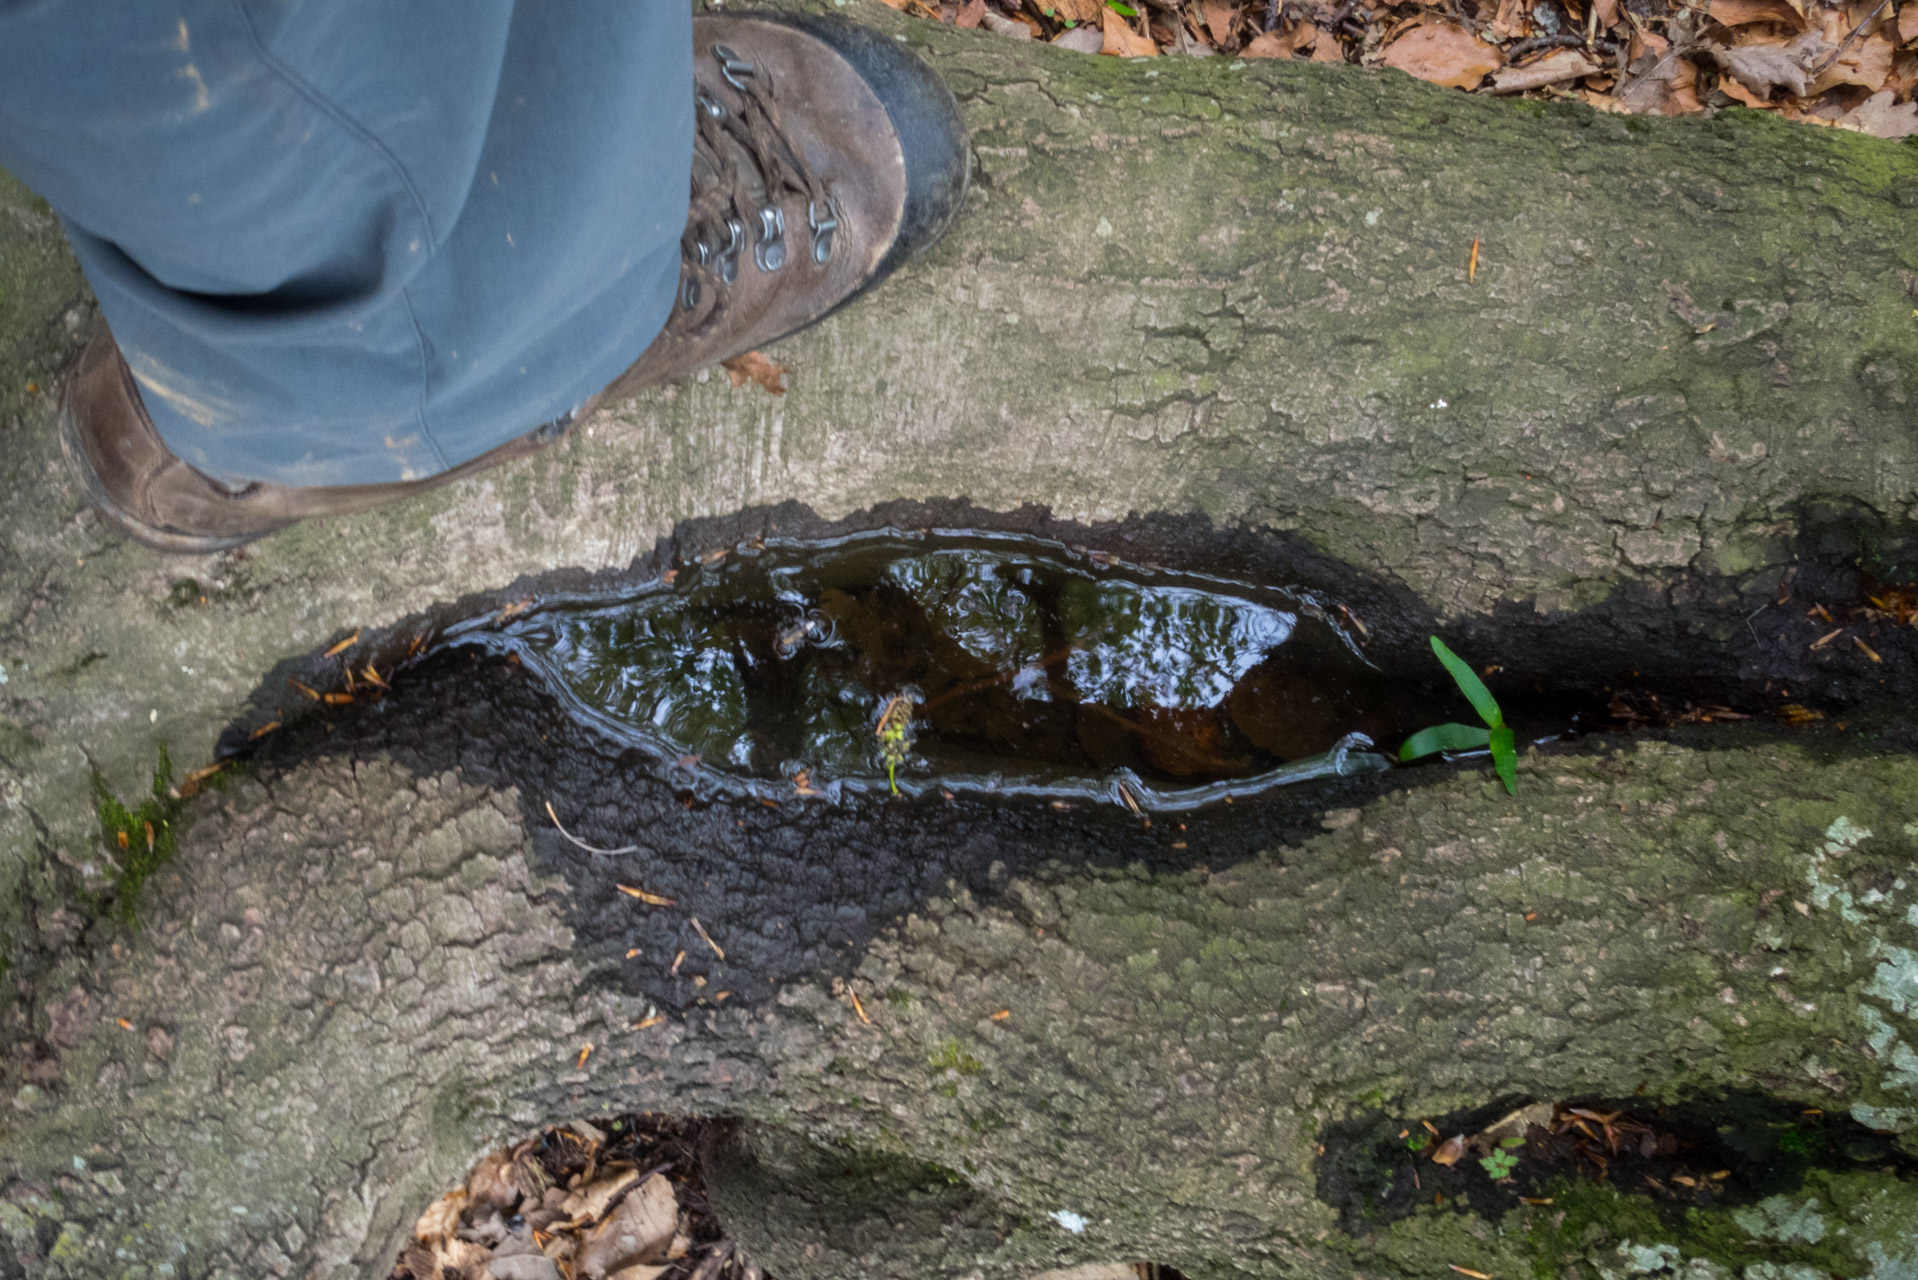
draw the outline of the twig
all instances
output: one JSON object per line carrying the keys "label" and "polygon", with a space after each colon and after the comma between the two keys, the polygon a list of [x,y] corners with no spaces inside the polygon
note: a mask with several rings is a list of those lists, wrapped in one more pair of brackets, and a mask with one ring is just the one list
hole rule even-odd
{"label": "twig", "polygon": [[1523,57],[1539,50],[1582,47],[1595,47],[1613,43],[1607,40],[1598,41],[1596,46],[1588,44],[1585,34],[1562,33],[1557,35],[1545,35],[1526,38],[1510,46],[1505,52],[1507,63],[1515,66]]}
{"label": "twig", "polygon": [[1275,29],[1283,9],[1284,0],[1267,0],[1266,8],[1263,23],[1263,30],[1268,33]]}
{"label": "twig", "polygon": [[603,849],[590,845],[574,836],[565,828],[558,818],[550,801],[545,802],[546,810],[556,829],[565,838],[575,846],[591,854],[599,856],[618,856],[641,851],[639,845],[629,845],[614,849]]}
{"label": "twig", "polygon": [[1836,60],[1865,29],[1875,22],[1890,0],[1880,0],[1879,5],[1851,31],[1836,49],[1825,59],[1807,73],[1809,78],[1814,80]]}

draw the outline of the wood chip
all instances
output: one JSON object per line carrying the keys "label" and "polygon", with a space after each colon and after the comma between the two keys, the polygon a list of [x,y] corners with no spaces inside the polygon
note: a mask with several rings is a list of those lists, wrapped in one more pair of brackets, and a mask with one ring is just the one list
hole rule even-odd
{"label": "wood chip", "polygon": [[652,893],[636,887],[623,884],[616,884],[616,888],[623,893],[650,905],[661,906],[669,906],[676,905],[675,900],[664,896]]}
{"label": "wood chip", "polygon": [[1809,649],[1814,651],[1825,647],[1843,633],[1843,629],[1839,628],[1831,631],[1809,645]]}
{"label": "wood chip", "polygon": [[1852,636],[1855,646],[1865,654],[1872,662],[1881,664],[1883,660],[1881,655],[1857,636]]}
{"label": "wood chip", "polygon": [[322,656],[326,658],[331,658],[337,656],[353,646],[359,641],[361,634],[360,630],[355,629],[351,634],[327,649]]}
{"label": "wood chip", "polygon": [[714,940],[699,920],[695,917],[689,917],[691,925],[700,937],[719,959],[724,960],[726,956],[724,951]]}

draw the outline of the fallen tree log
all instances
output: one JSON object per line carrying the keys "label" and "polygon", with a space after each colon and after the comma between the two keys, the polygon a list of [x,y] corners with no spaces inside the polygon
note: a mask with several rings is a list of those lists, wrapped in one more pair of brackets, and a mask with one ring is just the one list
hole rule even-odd
{"label": "fallen tree log", "polygon": [[[369,751],[348,744],[261,771],[207,801],[179,857],[150,890],[141,925],[46,973],[42,1050],[10,1100],[0,1217],[14,1274],[379,1275],[422,1208],[489,1146],[547,1123],[637,1109],[744,1117],[747,1126],[707,1172],[721,1215],[779,1276],[1020,1276],[1057,1263],[1152,1258],[1197,1277],[1322,1275],[1613,1274],[1901,1276],[1918,1260],[1918,1181],[1896,1149],[1767,1184],[1768,1151],[1735,1175],[1768,1194],[1685,1209],[1639,1184],[1559,1189],[1557,1203],[1499,1207],[1489,1177],[1458,1201],[1367,1216],[1369,1144],[1448,1113],[1576,1096],[1676,1103],[1738,1090],[1858,1119],[1918,1154],[1913,908],[1918,772],[1910,758],[1847,758],[1755,738],[1709,751],[1649,740],[1601,755],[1529,755],[1515,797],[1472,774],[1327,813],[1315,833],[1236,859],[1197,820],[1183,867],[1095,860],[1086,833],[1132,857],[1143,839],[1079,814],[1016,823],[1055,859],[932,893],[850,952],[841,978],[797,977],[745,1006],[710,994],[754,979],[756,932],[706,841],[654,819],[658,851],[609,861],[581,853],[541,820],[536,795],[492,782],[524,746],[463,738],[461,771],[432,772],[433,745]],[[802,848],[780,893],[800,929],[859,899],[827,809],[801,806],[755,823],[754,841]],[[693,955],[703,995],[659,1017],[643,987],[669,963],[639,932],[644,914],[698,915],[728,956]],[[937,863],[962,845],[937,806],[858,817]],[[674,910],[648,911],[612,889],[629,881],[690,885]],[[740,809],[716,805],[703,830],[730,827]]]}
{"label": "fallen tree log", "polygon": [[[552,1118],[638,1106],[748,1120],[715,1159],[715,1189],[737,1229],[786,1276],[1017,1274],[1057,1262],[1148,1256],[1203,1274],[1499,1275],[1540,1257],[1588,1276],[1668,1271],[1641,1204],[1498,1220],[1482,1208],[1373,1220],[1352,1211],[1346,1124],[1459,1114],[1511,1098],[1699,1097],[1739,1088],[1914,1133],[1905,860],[1918,813],[1909,761],[1730,739],[1529,763],[1516,801],[1469,781],[1340,799],[1332,831],[1244,831],[1207,871],[1073,818],[1023,817],[992,846],[1024,849],[1003,871],[908,815],[766,826],[761,880],[793,875],[844,963],[805,974],[769,939],[751,1006],[690,1006],[638,1033],[658,989],[625,958],[629,906],[536,818],[549,789],[479,750],[384,741],[293,755],[202,801],[132,933],[88,909],[120,872],[100,837],[91,779],[134,793],[165,743],[190,768],[244,710],[270,710],[275,665],[465,596],[506,602],[548,569],[619,570],[680,521],[794,498],[831,517],[893,498],[963,497],[1000,512],[1036,503],[1088,524],[1156,511],[1283,533],[1395,609],[1400,631],[1453,626],[1529,674],[1585,659],[1663,667],[1850,707],[1914,692],[1909,639],[1805,652],[1804,596],[1776,605],[1782,579],[1846,590],[1909,576],[1918,470],[1913,150],[1737,112],[1706,121],[1618,120],[1571,107],[1485,102],[1385,74],[1278,64],[1118,63],[861,11],[933,57],[964,101],[977,149],[974,200],[949,241],[883,291],[773,354],[797,370],[783,399],[698,378],[602,415],[542,457],[398,508],[276,535],[243,555],[171,562],[108,538],[60,470],[50,392],[89,312],[51,218],[11,183],[0,189],[3,546],[0,557],[0,833],[16,979],[3,1265],[67,1274],[365,1273],[386,1264],[413,1214],[487,1143]],[[1699,1278],[1763,1264],[1898,1276],[1912,1192],[1893,1172],[1811,1170],[1782,1209],[1717,1210],[1666,1240]],[[943,855],[876,894],[819,859],[821,849]],[[641,796],[606,832],[664,827],[671,804]],[[701,866],[738,853],[707,817]],[[700,918],[750,932],[751,914],[718,901]],[[871,1027],[827,984],[864,991]]]}
{"label": "fallen tree log", "polygon": [[[1708,120],[1619,119],[1574,106],[1486,101],[1383,72],[1277,63],[1097,58],[928,24],[865,5],[857,12],[923,49],[960,95],[975,141],[972,202],[946,242],[881,292],[774,353],[796,370],[784,398],[703,376],[615,409],[536,459],[385,512],[289,530],[238,556],[173,561],[117,542],[86,514],[57,457],[51,392],[88,312],[52,217],[9,180],[0,225],[5,315],[0,600],[7,899],[52,892],[38,873],[51,857],[86,862],[92,766],[124,794],[149,774],[159,742],[197,764],[265,669],[345,633],[557,566],[623,566],[679,520],[794,498],[829,516],[899,497],[955,497],[1001,511],[1036,502],[1085,523],[1156,510],[1291,532],[1335,560],[1403,588],[1441,618],[1543,639],[1573,611],[1658,665],[1709,652],[1760,674],[1774,637],[1744,625],[1796,565],[1822,557],[1894,578],[1909,571],[1918,469],[1918,326],[1912,325],[1918,151],[1735,110]],[[1842,649],[1821,677],[1856,696],[1888,673]]]}

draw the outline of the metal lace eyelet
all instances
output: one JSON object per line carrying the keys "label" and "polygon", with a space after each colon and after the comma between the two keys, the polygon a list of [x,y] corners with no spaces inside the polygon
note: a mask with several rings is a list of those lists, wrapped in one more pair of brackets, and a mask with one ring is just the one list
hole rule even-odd
{"label": "metal lace eyelet", "polygon": [[752,78],[756,76],[754,64],[744,59],[729,47],[724,45],[714,45],[711,51],[715,59],[719,63],[723,77],[730,86],[743,93],[747,88],[737,77],[741,76]]}
{"label": "metal lace eyelet", "polygon": [[817,202],[808,201],[808,225],[812,233],[812,257],[817,264],[825,265],[831,257],[833,232],[839,227],[836,205],[829,196],[826,201],[827,215],[823,220],[818,216]]}
{"label": "metal lace eyelet", "polygon": [[755,261],[761,270],[769,273],[779,270],[787,261],[787,253],[783,238],[786,227],[783,211],[775,205],[768,205],[759,210],[759,239],[755,247]]}
{"label": "metal lace eyelet", "polygon": [[689,312],[697,310],[702,294],[701,286],[697,277],[689,275],[682,281],[681,294],[681,302],[683,309]]}
{"label": "metal lace eyelet", "polygon": [[744,225],[738,218],[728,217],[726,223],[730,238],[728,244],[717,252],[716,259],[716,269],[720,279],[729,284],[737,279],[738,259],[746,244],[746,234]]}
{"label": "metal lace eyelet", "polygon": [[697,108],[716,121],[725,119],[727,115],[727,110],[724,105],[702,90],[696,90],[695,99]]}

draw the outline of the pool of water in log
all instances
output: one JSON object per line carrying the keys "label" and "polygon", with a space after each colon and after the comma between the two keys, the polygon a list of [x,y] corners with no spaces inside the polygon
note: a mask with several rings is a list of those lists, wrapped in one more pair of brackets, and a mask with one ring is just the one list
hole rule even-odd
{"label": "pool of water in log", "polygon": [[446,641],[515,656],[579,718],[620,743],[644,748],[670,768],[762,794],[953,791],[1097,795],[1140,807],[1176,808],[1310,778],[1389,767],[1371,743],[1392,751],[1405,735],[1439,719],[1471,717],[1436,669],[1393,676],[1365,658],[1362,632],[1336,602],[1312,591],[1166,572],[1030,539],[986,535],[885,533],[810,543],[768,541],[714,556],[616,597],[553,597],[510,619],[481,618],[449,631]]}

